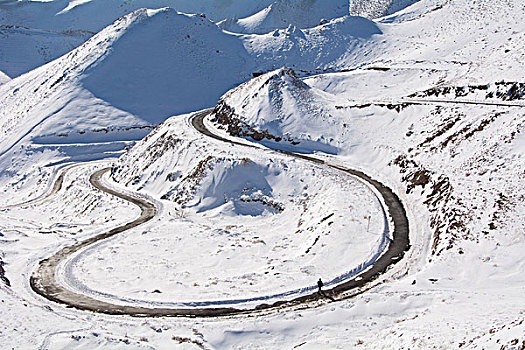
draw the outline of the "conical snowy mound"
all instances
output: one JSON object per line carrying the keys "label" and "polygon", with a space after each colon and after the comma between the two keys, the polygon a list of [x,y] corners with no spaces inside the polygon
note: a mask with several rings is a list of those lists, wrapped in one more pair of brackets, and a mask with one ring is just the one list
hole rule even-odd
{"label": "conical snowy mound", "polygon": [[240,86],[224,95],[216,106],[213,115],[213,121],[222,128],[226,128],[230,134],[236,136],[249,137],[258,141],[277,143],[281,148],[291,144],[295,150],[308,152],[318,150],[333,153],[337,151],[334,147],[325,142],[326,127],[333,122],[331,112],[326,106],[333,105],[330,101],[332,96],[321,91],[310,87],[297,77],[292,69],[286,68],[281,68],[258,77]]}

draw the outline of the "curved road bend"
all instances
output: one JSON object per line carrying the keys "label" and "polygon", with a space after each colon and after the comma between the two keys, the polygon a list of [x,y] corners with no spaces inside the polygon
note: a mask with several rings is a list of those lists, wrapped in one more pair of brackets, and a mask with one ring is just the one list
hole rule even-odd
{"label": "curved road bend", "polygon": [[25,207],[42,202],[46,200],[50,197],[57,193],[62,187],[65,175],[68,171],[82,164],[75,164],[77,165],[68,166],[62,169],[59,174],[56,178],[54,182],[53,186],[49,192],[45,193],[40,196],[36,198],[22,203],[3,206],[4,207],[0,207],[0,210],[17,208],[21,207]]}
{"label": "curved road bend", "polygon": [[53,186],[47,193],[44,193],[37,197],[18,204],[13,204],[0,207],[0,210],[17,208],[30,206],[45,201],[52,196],[61,190],[64,180],[66,173],[75,168],[81,166],[92,163],[95,163],[108,160],[96,160],[94,161],[87,161],[69,165],[59,169],[58,176],[56,176],[54,181]]}
{"label": "curved road bend", "polygon": [[[151,220],[156,214],[156,209],[153,204],[142,198],[121,193],[107,187],[101,182],[102,175],[111,169],[107,168],[96,172],[90,177],[90,181],[93,186],[101,190],[138,205],[141,209],[141,213],[138,218],[126,224],[73,245],[62,249],[49,258],[41,261],[37,269],[30,280],[31,287],[35,292],[52,301],[82,310],[114,315],[129,315],[139,317],[160,317],[164,316],[179,317],[213,317],[247,313],[255,311],[286,306],[292,306],[324,298],[316,292],[289,300],[278,301],[271,304],[261,304],[251,309],[225,308],[153,308],[117,305],[94,299],[88,296],[71,291],[59,284],[55,278],[55,271],[60,262],[81,249],[96,242],[113,236]],[[327,296],[332,297],[363,286],[376,279],[395,263],[401,260],[405,253],[410,248],[409,239],[409,226],[405,210],[397,195],[384,185],[359,171],[343,168],[306,155],[283,151],[275,151],[269,150],[325,165],[358,177],[372,185],[381,193],[394,223],[393,240],[384,254],[369,268],[359,275],[330,289],[323,291]],[[218,140],[248,147],[256,147],[250,145],[226,139],[210,132],[204,125],[203,120],[211,112],[208,110],[194,115],[191,120],[192,125],[203,134]]]}

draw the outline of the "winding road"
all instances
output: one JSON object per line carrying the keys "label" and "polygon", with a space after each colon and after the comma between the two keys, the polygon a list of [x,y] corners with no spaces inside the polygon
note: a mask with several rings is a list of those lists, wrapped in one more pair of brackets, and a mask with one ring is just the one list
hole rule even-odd
{"label": "winding road", "polygon": [[[55,275],[58,265],[73,254],[94,243],[111,237],[151,220],[156,215],[157,211],[154,204],[143,198],[122,193],[108,187],[102,182],[102,177],[110,168],[99,170],[90,176],[90,182],[93,186],[100,190],[133,203],[141,208],[141,213],[138,218],[123,225],[70,246],[63,248],[50,257],[41,261],[37,269],[30,278],[30,286],[38,294],[52,301],[82,310],[114,315],[127,315],[139,317],[160,317],[164,316],[179,317],[213,317],[247,313],[263,310],[297,305],[314,301],[327,297],[331,299],[341,297],[342,293],[363,287],[383,274],[393,265],[402,259],[406,251],[410,248],[409,239],[409,225],[405,210],[398,196],[388,187],[359,171],[345,168],[305,155],[291,152],[275,150],[267,150],[271,152],[277,152],[327,166],[357,177],[374,187],[383,198],[394,224],[393,239],[388,248],[369,268],[360,274],[325,291],[323,296],[316,292],[286,300],[282,300],[269,304],[262,304],[250,309],[220,307],[216,308],[152,308],[137,306],[118,305],[103,301],[69,290],[58,282]],[[204,119],[211,111],[207,110],[196,114],[191,119],[192,125],[201,133],[217,140],[246,147],[256,147],[251,145],[227,139],[213,133],[204,126]],[[63,172],[56,181],[54,188],[60,188],[63,178]]]}
{"label": "winding road", "polygon": [[81,164],[76,164],[71,166],[68,166],[62,169],[56,178],[50,191],[47,192],[38,197],[19,204],[5,205],[7,206],[0,207],[0,210],[18,208],[25,207],[42,202],[46,200],[58,192],[62,187],[63,182],[65,174],[70,170],[80,165]]}

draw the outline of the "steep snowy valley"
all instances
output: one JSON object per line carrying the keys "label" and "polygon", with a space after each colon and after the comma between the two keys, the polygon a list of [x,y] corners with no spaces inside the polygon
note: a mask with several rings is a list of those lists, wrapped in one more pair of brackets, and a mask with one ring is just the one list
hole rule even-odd
{"label": "steep snowy valley", "polygon": [[[523,349],[525,345],[525,61],[525,6],[521,0],[329,0],[257,0],[21,1],[0,1],[0,302],[2,348],[77,349]],[[316,283],[320,277],[324,283],[320,294]]]}

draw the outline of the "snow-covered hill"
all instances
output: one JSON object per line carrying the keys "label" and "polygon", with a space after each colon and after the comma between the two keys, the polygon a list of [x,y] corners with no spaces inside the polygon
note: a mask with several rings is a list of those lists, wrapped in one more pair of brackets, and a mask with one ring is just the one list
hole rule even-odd
{"label": "snow-covered hill", "polygon": [[313,28],[303,29],[293,26],[266,34],[258,35],[247,35],[242,38],[245,46],[254,58],[262,71],[274,70],[284,66],[292,67],[300,75],[311,74],[328,70],[339,70],[358,66],[375,58],[368,52],[361,50],[362,46],[380,39],[383,32],[383,26],[365,18],[354,16],[346,16],[329,21],[322,25]]}
{"label": "snow-covered hill", "polygon": [[[62,161],[98,158],[113,154],[123,149],[127,142],[142,138],[154,126],[165,120],[169,116],[213,105],[222,93],[251,75],[253,63],[237,37],[226,34],[212,22],[198,15],[185,15],[169,8],[158,10],[138,10],[116,22],[73,51],[57,60],[10,81],[0,87],[1,132],[0,153],[6,174],[18,173],[22,163],[32,162],[41,166]],[[9,175],[3,181],[17,181]],[[21,160],[14,163],[9,160],[14,158]],[[19,174],[25,180],[29,176]]]}
{"label": "snow-covered hill", "polygon": [[226,18],[235,17],[242,18],[253,14],[263,9],[275,0],[255,0],[251,1],[237,0],[137,0],[130,1],[114,0],[53,0],[49,1],[27,0],[9,0],[0,2],[0,24],[22,26],[37,29],[52,31],[80,30],[89,31],[96,33],[120,17],[141,8],[156,9],[166,7],[170,7],[185,13],[205,14],[209,18],[215,21],[219,21]]}
{"label": "snow-covered hill", "polygon": [[256,33],[260,34],[267,33],[276,29],[284,29],[290,26],[294,26],[298,28],[307,28],[317,26],[320,22],[348,15],[348,1],[346,0],[287,0],[278,0],[259,12],[248,17],[240,19],[234,18],[227,19],[217,23],[222,29],[238,33]]}
{"label": "snow-covered hill", "polygon": [[[111,177],[122,185],[163,200],[164,212],[169,212],[171,217],[185,218],[182,227],[174,220],[169,220],[175,225],[152,234],[165,238],[166,232],[173,232],[164,245],[173,247],[164,251],[148,250],[134,254],[138,262],[172,256],[175,249],[179,258],[176,269],[166,269],[164,273],[151,275],[151,284],[163,291],[162,295],[138,293],[127,283],[119,284],[125,296],[147,300],[166,301],[166,294],[178,302],[189,299],[202,301],[242,299],[247,303],[257,303],[261,296],[283,293],[310,285],[314,275],[322,274],[328,283],[339,276],[363,269],[363,263],[374,259],[387,243],[388,226],[381,215],[375,215],[367,231],[367,217],[372,213],[381,213],[380,203],[368,187],[345,174],[280,155],[229,145],[221,141],[211,142],[196,130],[187,128],[187,116],[170,118],[123,156],[118,165],[112,169]],[[105,290],[106,281],[95,271],[102,269],[112,274],[112,279],[119,279],[120,272],[92,261],[97,260],[98,253],[82,262],[83,270],[90,270],[85,282],[97,290]],[[208,273],[180,275],[178,271],[191,269],[196,260],[207,261]],[[337,262],[327,262],[326,254],[338,251],[343,255],[349,248],[353,251]],[[216,224],[225,228],[212,232],[213,238],[200,232]],[[156,241],[149,234],[138,238],[148,245]],[[238,242],[246,248],[238,251],[232,242]],[[130,271],[129,281],[135,279],[134,271]],[[360,205],[356,206],[351,198],[359,199]],[[128,254],[121,250],[123,259]],[[348,222],[347,217],[357,218]]]}
{"label": "snow-covered hill", "polygon": [[337,123],[331,115],[335,99],[330,95],[309,86],[300,80],[292,69],[284,68],[265,74],[246,83],[229,92],[221,98],[213,112],[212,121],[234,136],[247,137],[266,143],[270,143],[277,147],[311,152],[317,150],[336,154],[338,147],[329,143],[336,136],[343,136],[331,133],[329,125]]}

